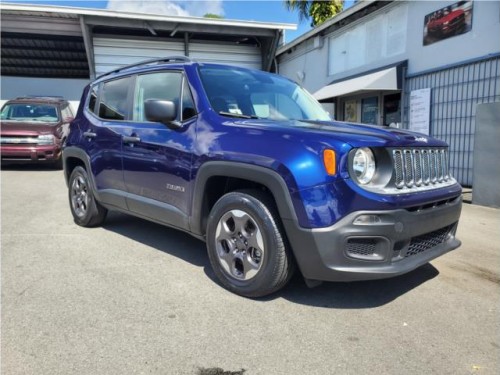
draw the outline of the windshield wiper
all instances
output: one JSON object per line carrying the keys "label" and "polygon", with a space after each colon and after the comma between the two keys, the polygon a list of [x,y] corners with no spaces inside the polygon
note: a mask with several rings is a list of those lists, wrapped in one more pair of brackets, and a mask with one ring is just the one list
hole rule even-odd
{"label": "windshield wiper", "polygon": [[221,111],[217,112],[221,115],[231,117],[249,119],[258,119],[259,117],[254,115],[250,115],[234,113],[223,111]]}

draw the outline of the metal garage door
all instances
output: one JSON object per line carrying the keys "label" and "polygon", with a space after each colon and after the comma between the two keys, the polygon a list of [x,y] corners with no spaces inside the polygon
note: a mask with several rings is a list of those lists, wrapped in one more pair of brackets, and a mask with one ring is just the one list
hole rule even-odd
{"label": "metal garage door", "polygon": [[262,69],[262,63],[261,50],[258,46],[253,46],[233,44],[228,44],[218,43],[220,44],[193,41],[189,45],[189,49],[190,57],[202,62],[218,63],[258,69]]}
{"label": "metal garage door", "polygon": [[[130,39],[121,39],[98,37],[93,37],[94,50],[95,68],[97,76],[122,66],[142,61],[148,59],[178,55],[184,55],[184,42],[158,41]],[[260,48],[252,46],[243,45],[201,42],[190,42],[189,47],[190,57],[199,61],[206,62],[220,63],[261,69],[262,65],[262,61]]]}
{"label": "metal garage door", "polygon": [[115,39],[111,38],[93,37],[94,50],[95,68],[97,76],[118,68],[123,66],[150,59],[175,55],[184,55],[184,42],[175,42],[155,41],[132,39]]}

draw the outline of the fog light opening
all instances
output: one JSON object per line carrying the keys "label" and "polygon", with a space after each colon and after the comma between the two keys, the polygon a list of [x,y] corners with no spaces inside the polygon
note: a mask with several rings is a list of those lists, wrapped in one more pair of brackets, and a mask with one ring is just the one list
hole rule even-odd
{"label": "fog light opening", "polygon": [[354,220],[353,224],[356,225],[372,225],[381,224],[382,222],[380,216],[371,214],[365,214],[359,216]]}

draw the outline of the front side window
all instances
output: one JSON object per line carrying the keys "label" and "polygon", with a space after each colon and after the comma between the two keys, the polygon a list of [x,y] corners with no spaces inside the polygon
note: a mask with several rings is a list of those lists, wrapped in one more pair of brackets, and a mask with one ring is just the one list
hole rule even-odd
{"label": "front side window", "polygon": [[137,78],[134,97],[133,116],[133,121],[146,122],[147,120],[145,116],[144,104],[146,100],[153,99],[171,101],[175,103],[178,109],[180,106],[180,102],[181,88],[183,77],[180,72],[162,72],[160,73],[156,73],[140,75]]}
{"label": "front side window", "polygon": [[263,118],[273,120],[296,120],[329,121],[330,117],[318,102],[305,90],[293,82],[283,77],[268,73],[237,68],[219,67],[201,67],[199,71],[206,92],[212,108],[218,113],[226,116]]}
{"label": "front side window", "polygon": [[103,119],[118,120],[126,120],[128,115],[128,111],[127,96],[129,87],[131,80],[130,76],[125,78],[118,79],[106,82],[102,86],[99,107],[99,117]]}
{"label": "front side window", "polygon": [[17,121],[38,123],[42,122],[57,123],[59,120],[58,112],[55,105],[20,103],[14,103],[10,104],[6,104],[3,108],[1,114],[1,119],[5,121]]}

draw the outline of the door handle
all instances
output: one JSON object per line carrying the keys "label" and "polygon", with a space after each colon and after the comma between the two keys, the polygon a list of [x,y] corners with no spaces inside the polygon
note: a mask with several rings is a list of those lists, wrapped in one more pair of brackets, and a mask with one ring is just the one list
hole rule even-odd
{"label": "door handle", "polygon": [[123,139],[123,143],[130,144],[132,144],[137,143],[141,141],[140,137],[134,136],[123,136],[122,139]]}
{"label": "door handle", "polygon": [[91,139],[96,138],[97,134],[93,132],[89,131],[87,131],[82,134],[87,138]]}

